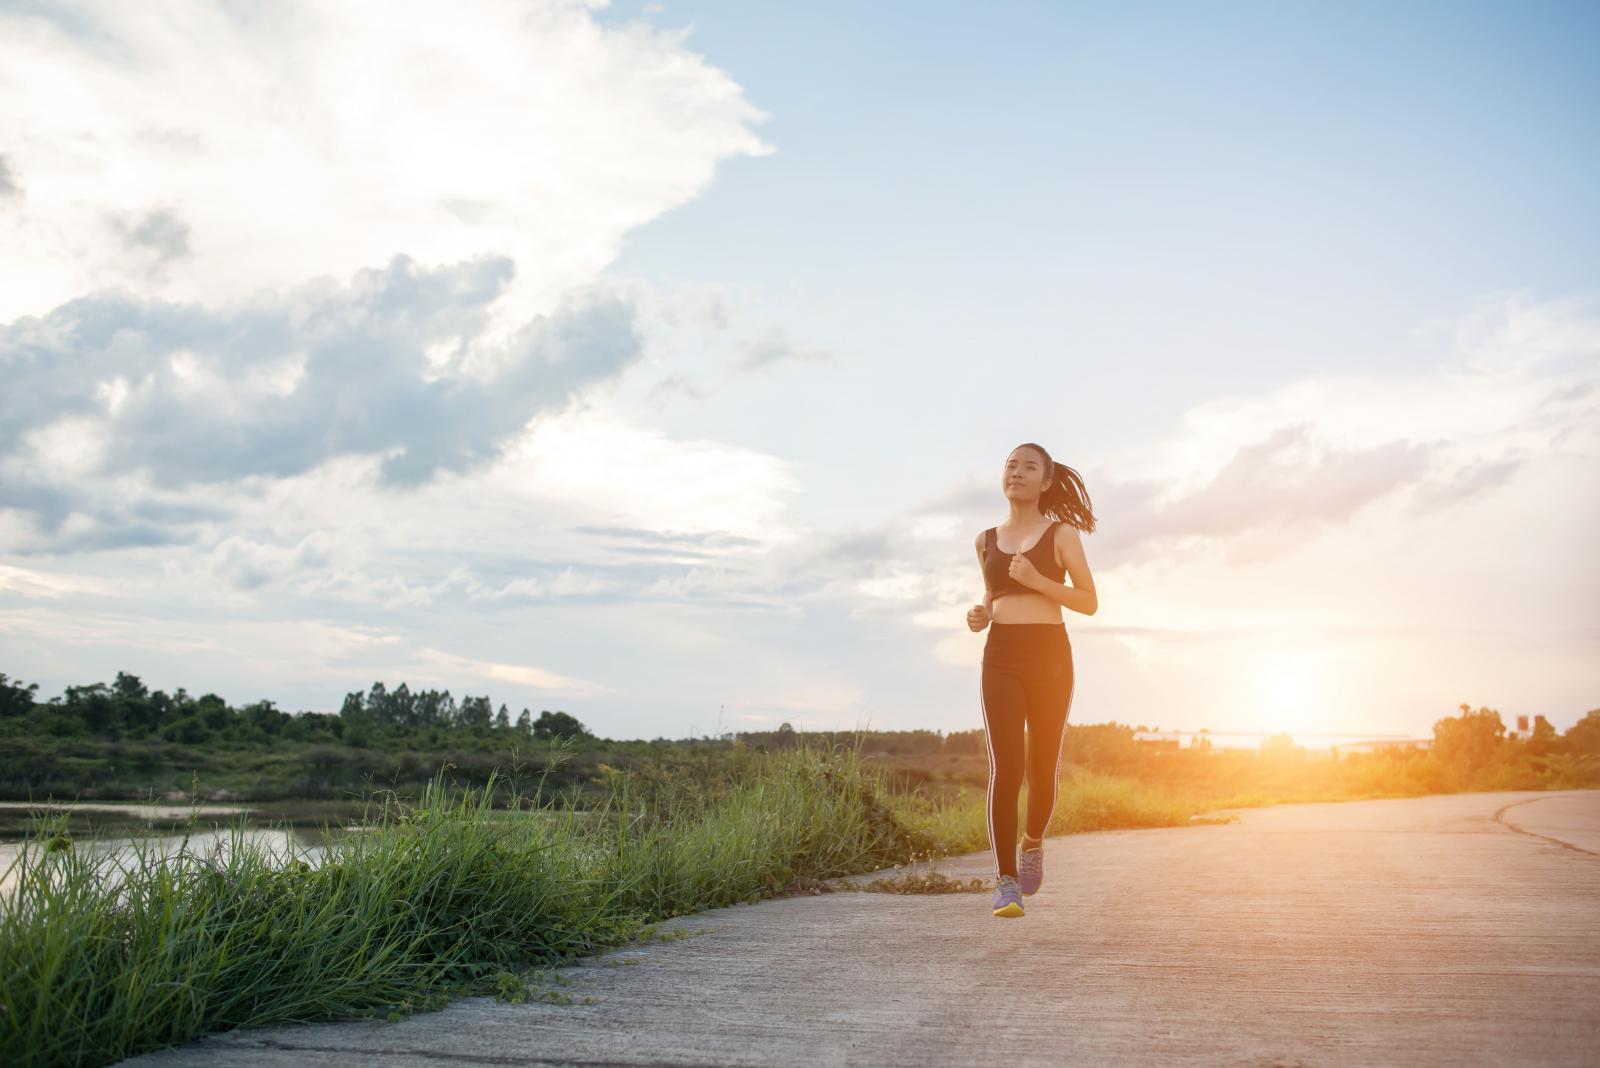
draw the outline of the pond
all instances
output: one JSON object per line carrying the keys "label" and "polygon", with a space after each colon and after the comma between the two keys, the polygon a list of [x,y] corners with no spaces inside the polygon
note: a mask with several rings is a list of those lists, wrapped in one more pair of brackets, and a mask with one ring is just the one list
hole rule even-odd
{"label": "pond", "polygon": [[[10,893],[18,877],[15,865],[25,839],[46,825],[66,828],[75,849],[88,852],[104,865],[103,871],[120,882],[119,871],[143,854],[146,859],[174,855],[186,846],[194,857],[222,859],[234,840],[264,849],[278,864],[294,859],[317,865],[331,840],[369,828],[365,815],[376,815],[377,807],[358,802],[254,806],[238,805],[186,805],[121,802],[0,802],[0,894]],[[594,813],[558,810],[523,810],[517,815],[507,810],[503,817],[573,818],[592,826]]]}

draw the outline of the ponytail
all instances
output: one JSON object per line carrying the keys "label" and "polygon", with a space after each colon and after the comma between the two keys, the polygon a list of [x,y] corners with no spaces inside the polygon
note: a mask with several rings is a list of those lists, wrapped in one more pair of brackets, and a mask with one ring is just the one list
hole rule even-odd
{"label": "ponytail", "polygon": [[1044,515],[1069,524],[1085,533],[1093,533],[1096,526],[1089,495],[1079,474],[1072,468],[1052,460],[1047,451],[1036,443],[1028,442],[1025,446],[1036,450],[1044,457],[1047,473],[1047,480],[1039,500],[1039,509]]}

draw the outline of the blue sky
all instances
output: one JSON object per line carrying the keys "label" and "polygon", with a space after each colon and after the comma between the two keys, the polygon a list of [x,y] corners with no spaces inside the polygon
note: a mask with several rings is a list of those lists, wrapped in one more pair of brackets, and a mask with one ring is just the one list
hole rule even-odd
{"label": "blue sky", "polygon": [[[630,234],[614,270],[650,277],[724,281],[759,289],[798,338],[857,356],[867,375],[853,387],[889,405],[906,389],[955,424],[974,382],[1060,366],[1070,392],[1096,401],[1071,415],[1069,432],[1109,447],[1133,442],[1215,393],[1283,384],[1320,370],[1430,365],[1438,352],[1409,338],[1420,323],[1453,318],[1477,295],[1523,288],[1563,295],[1593,283],[1600,246],[1595,125],[1581,110],[1600,95],[1600,70],[1587,47],[1600,27],[1593,7],[1484,5],[1005,5],[812,5],[662,4],[654,19],[693,26],[686,45],[727,67],[771,118],[759,127],[775,155],[731,160],[702,198]],[[971,440],[956,432],[919,441],[937,473],[970,462]],[[816,462],[844,462],[877,445],[868,432],[816,441]],[[905,370],[923,360],[973,365],[974,377],[908,382]],[[999,431],[1011,418],[1005,403],[968,416]],[[632,17],[640,8],[619,4],[612,17]]]}
{"label": "blue sky", "polygon": [[1586,4],[840,5],[478,3],[408,9],[288,5],[266,18],[195,0],[166,19],[112,4],[0,6],[0,232],[0,663],[47,693],[132,670],[152,685],[323,710],[377,678],[572,712],[602,733],[629,738],[769,726],[978,727],[976,636],[963,615],[981,593],[971,536],[1006,517],[998,472],[1011,446],[1036,439],[1085,476],[1102,526],[1084,541],[1102,598],[1095,618],[1068,616],[1079,668],[1073,722],[1422,734],[1463,701],[1568,724],[1600,703],[1599,420],[1596,8]]}

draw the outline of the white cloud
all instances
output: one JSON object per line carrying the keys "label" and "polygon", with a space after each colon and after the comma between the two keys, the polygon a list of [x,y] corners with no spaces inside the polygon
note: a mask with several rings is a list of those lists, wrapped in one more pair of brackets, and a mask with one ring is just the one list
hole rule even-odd
{"label": "white cloud", "polygon": [[1335,450],[1363,450],[1405,441],[1435,447],[1459,466],[1502,459],[1510,449],[1546,448],[1584,412],[1594,410],[1597,399],[1591,392],[1600,378],[1600,302],[1593,298],[1540,301],[1522,293],[1479,302],[1452,330],[1438,324],[1426,331],[1446,346],[1435,369],[1417,374],[1324,374],[1271,391],[1223,396],[1197,406],[1184,415],[1180,431],[1142,449],[1107,458],[1103,465],[1123,480],[1156,479],[1162,484],[1161,502],[1178,499],[1207,484],[1240,450],[1278,430],[1297,425],[1313,426],[1317,439]]}
{"label": "white cloud", "polygon": [[[461,656],[432,648],[422,648],[418,653],[419,661],[439,669],[435,674],[441,681],[438,685],[450,685],[450,680],[457,680],[456,685],[463,676],[510,683],[553,696],[589,698],[616,693],[616,689],[594,681],[569,677],[536,666],[487,661]],[[413,673],[420,681],[428,677],[425,669],[422,674]]]}
{"label": "white cloud", "polygon": [[115,596],[115,590],[108,584],[94,577],[39,570],[0,564],[0,592],[11,592],[30,599],[55,599],[74,594],[91,594],[99,596]]}
{"label": "white cloud", "polygon": [[[271,682],[283,680],[285,665],[293,665],[297,680],[345,678],[350,673],[350,661],[370,656],[377,650],[398,648],[406,640],[390,628],[364,624],[344,624],[304,617],[288,623],[262,619],[184,619],[161,615],[157,611],[105,612],[74,606],[33,608],[21,611],[0,611],[0,632],[10,648],[38,652],[26,658],[32,672],[48,671],[72,677],[95,673],[99,665],[85,665],[86,650],[114,650],[118,659],[146,653],[162,654],[178,667],[215,674],[216,664],[226,664],[225,674]],[[193,686],[179,676],[169,686]]]}
{"label": "white cloud", "polygon": [[781,520],[789,498],[801,490],[791,464],[769,454],[712,440],[673,440],[660,431],[619,414],[600,399],[588,399],[534,425],[487,481],[489,491],[567,505],[591,516],[664,533],[725,533],[768,545],[784,543],[795,536]]}
{"label": "white cloud", "polygon": [[247,537],[228,536],[210,550],[207,560],[211,575],[243,589],[250,589],[285,576],[291,576],[306,568],[315,568],[327,563],[333,540],[325,530],[313,530],[300,539],[294,546],[283,546],[255,541]]}
{"label": "white cloud", "polygon": [[0,9],[0,112],[9,194],[0,204],[8,254],[0,259],[0,322],[48,310],[85,292],[113,285],[143,296],[216,305],[324,275],[339,280],[403,253],[428,267],[497,253],[514,259],[517,272],[483,350],[491,353],[515,328],[610,263],[625,232],[700,194],[723,159],[771,152],[750,127],[764,118],[730,78],[684,46],[687,31],[598,24],[585,2],[478,0],[451,5],[447,16],[421,0],[324,4],[301,0],[259,8],[192,0],[155,7],[98,0],[66,8]]}
{"label": "white cloud", "polygon": [[[1218,398],[1190,410],[1172,432],[1134,454],[1102,457],[1082,467],[1102,529],[1083,539],[1102,604],[1096,617],[1067,616],[1070,630],[1109,677],[1094,719],[1104,718],[1109,694],[1138,718],[1182,694],[1187,725],[1288,726],[1310,729],[1362,722],[1370,729],[1425,728],[1458,700],[1484,701],[1507,691],[1528,700],[1572,700],[1592,660],[1592,636],[1600,622],[1600,558],[1591,550],[1600,525],[1600,312],[1594,301],[1534,302],[1519,295],[1469,315],[1470,329],[1435,331],[1449,349],[1431,372],[1385,375],[1324,375],[1279,389]],[[863,550],[839,554],[833,572],[856,578],[825,596],[855,599],[862,614],[899,616],[934,633],[934,655],[965,670],[976,666],[983,639],[967,633],[963,620],[982,588],[966,535],[923,549],[904,537],[892,558],[873,551],[873,537],[859,535]],[[883,534],[958,516],[957,534],[991,526],[1002,503],[989,483],[960,486],[908,514],[886,518]],[[1514,643],[1521,653],[1496,657],[1492,649]],[[1125,651],[1108,658],[1108,641]],[[1569,658],[1586,642],[1590,655]]]}

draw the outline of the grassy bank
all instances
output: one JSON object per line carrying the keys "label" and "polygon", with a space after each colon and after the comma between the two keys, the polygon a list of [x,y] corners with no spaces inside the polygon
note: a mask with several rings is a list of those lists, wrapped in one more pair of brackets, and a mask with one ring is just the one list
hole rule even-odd
{"label": "grassy bank", "polygon": [[[144,855],[113,878],[91,850],[45,831],[32,839],[9,874],[16,888],[0,899],[0,1063],[11,1065],[101,1064],[215,1031],[293,1021],[408,1013],[471,992],[523,997],[527,971],[649,936],[660,919],[778,893],[785,887],[988,846],[981,790],[945,803],[917,794],[889,795],[883,776],[854,746],[801,747],[706,763],[700,773],[601,770],[608,798],[598,813],[577,813],[533,788],[503,808],[504,789],[453,789],[437,778],[415,802],[381,796],[371,831],[335,839],[320,865],[283,864],[242,840],[220,858]],[[1100,777],[1078,777],[1062,789],[1053,831],[1185,823],[1190,812],[1145,790]]]}

